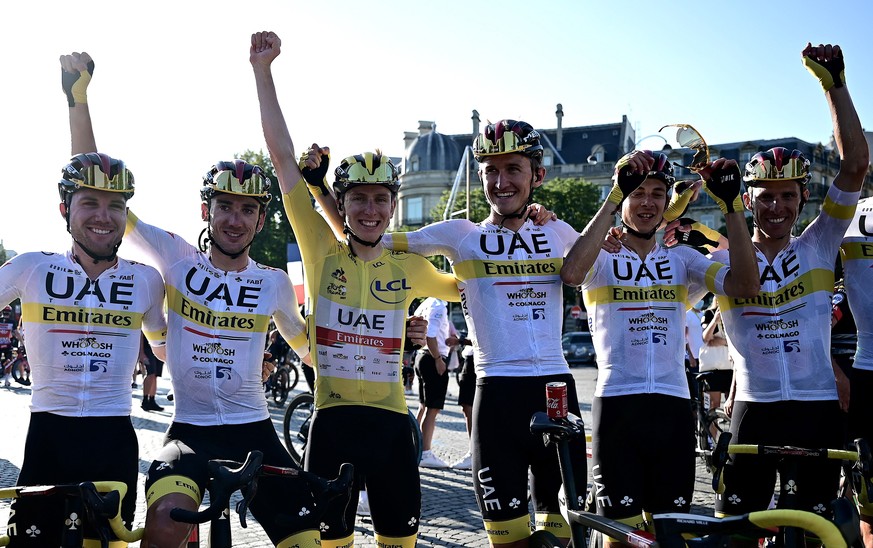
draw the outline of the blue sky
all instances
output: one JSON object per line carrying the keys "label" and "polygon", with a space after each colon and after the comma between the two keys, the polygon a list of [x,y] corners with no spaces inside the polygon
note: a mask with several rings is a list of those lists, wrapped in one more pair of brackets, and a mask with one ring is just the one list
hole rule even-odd
{"label": "blue sky", "polygon": [[442,133],[469,133],[473,108],[485,119],[518,118],[542,128],[555,128],[555,105],[563,103],[564,127],[617,122],[626,114],[643,137],[672,122],[693,123],[710,143],[794,136],[810,141],[829,141],[832,123],[820,87],[800,64],[800,52],[807,41],[840,43],[846,54],[848,84],[865,127],[873,130],[872,7],[865,1],[722,2],[546,1],[322,1],[308,4],[294,0],[117,2],[84,0],[77,2],[5,2],[0,11],[7,28],[0,37],[9,64],[2,95],[4,125],[0,145],[16,175],[3,184],[6,208],[0,218],[0,240],[16,251],[67,249],[69,240],[57,210],[56,180],[70,153],[66,103],[59,84],[59,54],[87,50],[98,64],[89,95],[99,148],[126,161],[136,177],[137,195],[129,205],[146,221],[173,230],[193,242],[200,229],[198,195],[202,174],[215,162],[247,149],[264,149],[247,46],[252,31],[274,29],[283,38],[283,51],[274,68],[284,112],[299,149],[314,141],[332,146],[334,158],[378,147],[395,157],[403,154],[403,131],[416,131],[419,120],[434,120]]}

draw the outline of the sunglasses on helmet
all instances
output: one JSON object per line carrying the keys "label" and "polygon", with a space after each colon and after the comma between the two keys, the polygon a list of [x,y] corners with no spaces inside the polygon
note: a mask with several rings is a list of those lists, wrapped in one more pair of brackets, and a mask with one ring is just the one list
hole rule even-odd
{"label": "sunglasses on helmet", "polygon": [[251,196],[264,196],[268,194],[270,184],[269,180],[258,168],[251,172],[249,177],[243,181],[238,180],[233,171],[227,170],[216,173],[212,179],[214,189],[221,192]]}
{"label": "sunglasses on helmet", "polygon": [[78,169],[85,182],[85,186],[98,190],[120,192],[130,192],[132,189],[132,183],[129,170],[122,169],[113,177],[104,173],[99,165],[92,165]]}

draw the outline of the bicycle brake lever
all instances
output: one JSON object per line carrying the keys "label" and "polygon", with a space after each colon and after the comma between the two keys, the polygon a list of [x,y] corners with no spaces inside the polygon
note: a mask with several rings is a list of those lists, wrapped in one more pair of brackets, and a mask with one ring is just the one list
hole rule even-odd
{"label": "bicycle brake lever", "polygon": [[242,498],[236,505],[235,509],[239,516],[240,522],[240,526],[243,528],[247,528],[246,517],[246,513],[251,501],[256,494],[257,490],[259,476],[255,475],[252,479],[248,486],[242,494]]}

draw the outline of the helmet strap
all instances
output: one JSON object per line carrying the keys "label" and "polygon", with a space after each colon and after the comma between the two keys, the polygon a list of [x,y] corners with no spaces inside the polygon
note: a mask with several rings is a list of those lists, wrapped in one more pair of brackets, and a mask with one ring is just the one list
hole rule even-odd
{"label": "helmet strap", "polygon": [[627,225],[622,219],[621,223],[622,227],[630,234],[636,237],[646,240],[651,240],[654,236],[658,229],[661,223],[658,223],[651,231],[644,233],[636,230]]}
{"label": "helmet strap", "polygon": [[502,229],[507,219],[522,219],[526,220],[529,216],[529,207],[533,202],[533,194],[535,189],[533,185],[536,179],[536,175],[535,175],[531,182],[529,196],[526,202],[517,212],[502,216],[501,220],[498,226],[498,228]]}
{"label": "helmet strap", "polygon": [[360,244],[370,247],[376,247],[380,242],[383,236],[384,235],[380,235],[374,242],[369,242],[362,239],[355,234],[348,225],[348,224],[344,222],[344,226],[343,233],[350,237],[351,239]]}
{"label": "helmet strap", "polygon": [[201,252],[207,252],[209,247],[213,247],[232,260],[244,255],[252,244],[258,232],[252,238],[241,250],[236,253],[231,253],[222,248],[213,237],[211,229],[211,210],[208,206],[207,208],[210,212],[207,219],[207,227],[202,230],[198,240],[198,246]]}

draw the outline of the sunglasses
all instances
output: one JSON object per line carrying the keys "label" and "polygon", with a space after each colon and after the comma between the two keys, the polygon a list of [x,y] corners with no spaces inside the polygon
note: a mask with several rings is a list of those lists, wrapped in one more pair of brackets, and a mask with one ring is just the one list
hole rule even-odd
{"label": "sunglasses", "polygon": [[240,181],[231,170],[217,172],[213,177],[213,182],[215,190],[228,193],[252,196],[264,196],[268,194],[270,185],[269,180],[258,170],[253,170],[247,180]]}
{"label": "sunglasses", "polygon": [[682,148],[688,148],[694,150],[694,154],[689,166],[674,161],[672,165],[694,171],[699,170],[710,162],[710,158],[708,146],[703,138],[697,130],[692,126],[688,124],[668,124],[659,129],[659,133],[668,127],[677,128],[676,135],[676,140]]}
{"label": "sunglasses", "polygon": [[113,177],[103,172],[99,165],[92,165],[79,170],[85,181],[86,186],[99,190],[121,192],[130,192],[133,186],[129,171],[126,168],[121,170]]}

